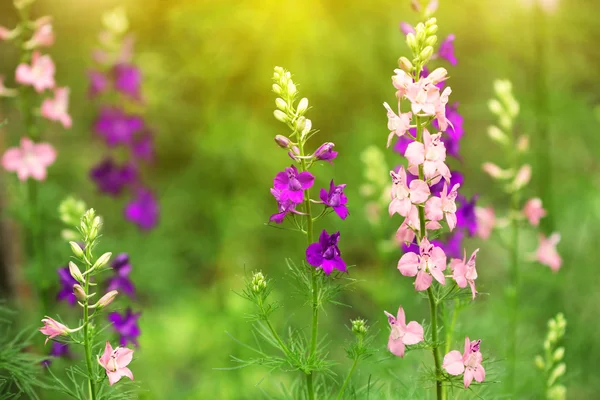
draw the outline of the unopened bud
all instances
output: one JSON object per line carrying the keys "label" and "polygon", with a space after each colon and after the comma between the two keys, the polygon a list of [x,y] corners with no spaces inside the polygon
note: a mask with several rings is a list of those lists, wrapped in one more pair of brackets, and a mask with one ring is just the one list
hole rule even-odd
{"label": "unopened bud", "polygon": [[290,81],[287,87],[289,96],[291,97],[295,95],[297,92],[297,91],[296,87],[294,83]]}
{"label": "unopened bud", "polygon": [[[425,10],[425,15],[426,17],[431,15],[436,12],[439,4],[439,1],[437,0],[430,0]],[[435,18],[431,18],[434,20],[435,20]]]}
{"label": "unopened bud", "polygon": [[335,144],[331,142],[328,142],[323,144],[314,152],[313,157],[317,160],[327,161],[331,163],[337,156],[338,152],[333,151]]}
{"label": "unopened bud", "polygon": [[420,44],[424,43],[424,42],[426,38],[426,34],[424,26],[421,22],[420,24],[417,25],[416,30],[416,38],[417,44],[421,45]]}
{"label": "unopened bud", "polygon": [[107,306],[114,300],[118,293],[118,291],[114,290],[112,290],[104,295],[94,306],[95,307],[99,309],[105,308]]}
{"label": "unopened bud", "polygon": [[312,128],[312,122],[310,119],[306,119],[304,122],[304,126],[301,133],[301,138],[303,139],[308,135]]}
{"label": "unopened bud", "polygon": [[80,270],[75,263],[71,262],[70,261],[68,265],[70,274],[76,281],[80,282],[84,282],[84,278]]}
{"label": "unopened bud", "polygon": [[411,50],[416,51],[417,45],[416,38],[414,34],[410,32],[406,35],[406,41],[408,46]]}
{"label": "unopened bud", "polygon": [[511,170],[505,170],[501,168],[495,164],[489,162],[485,162],[482,166],[483,171],[490,175],[492,178],[499,179],[507,179],[513,176],[514,172]]}
{"label": "unopened bud", "polygon": [[278,95],[282,94],[281,93],[281,87],[277,84],[273,84],[272,87],[273,92],[277,94]]}
{"label": "unopened bud", "polygon": [[274,139],[278,146],[279,146],[286,149],[289,148],[289,147],[291,143],[290,139],[282,135],[276,135]]}
{"label": "unopened bud", "polygon": [[412,9],[416,12],[420,12],[421,8],[420,1],[418,0],[412,0],[411,3]]}
{"label": "unopened bud", "polygon": [[496,115],[501,115],[505,112],[500,102],[496,99],[491,99],[488,103],[488,107],[491,112]]}
{"label": "unopened bud", "polygon": [[281,98],[276,98],[275,102],[276,106],[279,110],[285,111],[288,107],[287,103]]}
{"label": "unopened bud", "polygon": [[73,241],[69,242],[70,245],[73,253],[76,257],[80,259],[83,258],[84,254],[84,253],[82,249],[79,244]]}
{"label": "unopened bud", "polygon": [[426,79],[432,83],[435,84],[445,80],[447,77],[447,70],[444,68],[441,67],[437,68],[428,75]]}
{"label": "unopened bud", "polygon": [[73,292],[77,299],[81,301],[84,301],[87,297],[87,296],[84,290],[81,285],[77,284],[74,284],[73,287]]}
{"label": "unopened bud", "polygon": [[91,269],[96,270],[100,269],[106,265],[109,261],[112,254],[111,252],[107,252],[100,256],[94,264]]}
{"label": "unopened bud", "polygon": [[300,151],[298,147],[294,145],[288,153],[288,155],[292,160],[296,161],[300,161],[301,160],[297,157],[300,155]]}
{"label": "unopened bud", "polygon": [[421,52],[419,55],[420,60],[424,63],[428,62],[432,56],[434,51],[433,47],[431,46],[426,46]]}
{"label": "unopened bud", "polygon": [[513,188],[514,190],[518,190],[522,188],[524,186],[529,183],[531,176],[531,166],[527,164],[521,167],[517,173],[513,182]]}
{"label": "unopened bud", "polygon": [[556,349],[553,355],[553,360],[556,361],[561,361],[564,356],[565,352],[565,348],[564,347],[560,347]]}
{"label": "unopened bud", "polygon": [[250,283],[252,291],[255,293],[259,293],[266,289],[267,283],[265,278],[262,272],[255,272],[253,275],[251,283]]}
{"label": "unopened bud", "polygon": [[368,329],[368,327],[365,320],[361,319],[351,320],[352,328],[352,332],[357,335],[359,336],[363,336],[367,333]]}
{"label": "unopened bud", "polygon": [[297,113],[301,115],[305,113],[308,108],[308,105],[309,103],[307,98],[302,98],[299,103],[297,107]]}
{"label": "unopened bud", "polygon": [[552,387],[547,391],[547,399],[550,400],[565,400],[567,397],[567,390],[565,386],[563,385],[556,385]]}
{"label": "unopened bud", "polygon": [[437,36],[432,34],[425,40],[425,45],[428,46],[434,46],[437,42]]}
{"label": "unopened bud", "polygon": [[301,133],[302,133],[305,127],[306,121],[307,120],[304,116],[300,116],[296,121],[295,124],[296,130]]}
{"label": "unopened bud", "polygon": [[496,126],[492,125],[493,126],[488,127],[488,136],[493,140],[501,144],[507,144],[508,142],[508,137],[501,129]]}
{"label": "unopened bud", "polygon": [[543,358],[539,355],[537,355],[534,360],[535,362],[536,367],[541,370],[542,370],[545,368],[545,364]]}
{"label": "unopened bud", "polygon": [[280,110],[275,110],[274,113],[274,117],[278,120],[285,123],[288,121],[288,118],[286,114]]}
{"label": "unopened bud", "polygon": [[405,57],[400,57],[398,61],[399,68],[408,73],[411,73],[413,69],[413,66],[411,62]]}
{"label": "unopened bud", "polygon": [[527,135],[521,135],[518,140],[517,145],[517,150],[522,153],[527,152],[529,148],[529,136]]}
{"label": "unopened bud", "polygon": [[553,385],[557,379],[564,375],[566,371],[566,365],[565,363],[561,363],[552,371],[548,380],[548,387],[553,386]]}

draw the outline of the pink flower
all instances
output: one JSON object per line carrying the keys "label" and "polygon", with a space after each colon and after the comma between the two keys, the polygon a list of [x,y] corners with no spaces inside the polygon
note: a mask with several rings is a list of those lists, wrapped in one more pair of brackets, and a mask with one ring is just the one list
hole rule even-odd
{"label": "pink flower", "polygon": [[450,121],[447,119],[445,114],[446,110],[446,106],[449,100],[449,96],[451,93],[451,87],[446,87],[439,97],[435,104],[435,113],[438,124],[441,131],[446,131],[449,125],[453,127]]}
{"label": "pink flower", "polygon": [[52,89],[55,85],[54,76],[55,70],[55,66],[49,55],[40,56],[39,52],[34,52],[33,54],[31,66],[27,64],[23,63],[18,66],[16,70],[16,81],[24,85],[32,85],[38,93],[48,89]]}
{"label": "pink flower", "polygon": [[425,208],[426,218],[430,220],[437,221],[441,220],[445,217],[451,232],[456,227],[457,221],[456,213],[457,209],[455,202],[457,195],[457,191],[460,186],[459,182],[453,186],[451,191],[447,194],[448,187],[445,181],[440,197],[431,197],[426,203]]}
{"label": "pink flower", "polygon": [[539,234],[539,245],[535,254],[535,258],[541,263],[548,266],[556,273],[560,268],[562,263],[562,260],[556,249],[557,244],[559,243],[561,238],[560,234],[556,232],[552,234],[547,239],[544,234]]}
{"label": "pink flower", "polygon": [[410,123],[412,115],[413,114],[409,112],[404,114],[399,112],[399,115],[396,114],[387,103],[384,103],[384,107],[385,107],[387,111],[388,123],[388,128],[390,132],[387,143],[387,148],[391,145],[394,135],[399,137],[403,136],[410,127]]}
{"label": "pink flower", "polygon": [[450,170],[444,162],[446,157],[446,150],[444,144],[441,140],[441,133],[431,135],[426,128],[423,133],[423,139],[424,143],[417,142],[413,142],[408,145],[404,155],[408,159],[409,163],[408,170],[414,175],[418,175],[418,166],[422,164],[425,177],[432,184],[438,183],[443,176],[448,183],[451,176]]}
{"label": "pink flower", "polygon": [[423,328],[419,323],[412,321],[407,324],[405,322],[405,314],[403,309],[400,305],[396,318],[391,314],[384,310],[391,328],[391,330],[388,342],[388,349],[395,355],[399,357],[403,357],[405,353],[405,345],[413,345],[422,342],[424,339],[424,332]]}
{"label": "pink flower", "polygon": [[488,239],[496,223],[495,213],[493,207],[475,207],[475,213],[477,221],[477,235],[484,239]]}
{"label": "pink flower", "polygon": [[478,277],[475,263],[476,259],[476,255],[479,249],[475,249],[467,263],[466,258],[466,249],[463,260],[457,259],[452,259],[449,265],[451,270],[453,270],[453,278],[460,288],[465,288],[469,283],[472,293],[473,300],[477,292],[475,286],[475,281]]}
{"label": "pink flower", "polygon": [[471,342],[467,336],[465,342],[464,353],[461,355],[460,351],[454,350],[445,355],[442,366],[446,370],[448,374],[456,376],[460,375],[464,373],[464,387],[468,388],[472,382],[473,378],[478,382],[483,382],[485,378],[485,370],[481,364],[483,359],[480,349],[481,340],[473,341]]}
{"label": "pink flower", "polygon": [[439,88],[432,84],[427,79],[423,79],[419,81],[409,84],[407,88],[405,96],[411,103],[411,109],[414,114],[422,114],[432,116],[436,114],[436,105],[440,100]]}
{"label": "pink flower", "polygon": [[418,292],[428,289],[432,282],[432,275],[440,284],[445,285],[445,279],[443,271],[446,269],[446,256],[443,250],[439,247],[432,245],[425,236],[421,241],[420,246],[420,255],[411,252],[404,254],[398,263],[398,268],[402,275],[412,277],[416,275],[415,288]]}
{"label": "pink flower", "polygon": [[38,47],[49,47],[53,45],[55,38],[51,21],[51,17],[42,17],[35,22],[36,26],[36,30],[32,38],[26,44],[27,48],[31,49]]}
{"label": "pink flower", "polygon": [[[420,221],[418,213],[418,210],[416,206],[412,206],[408,214],[408,215],[398,229],[396,233],[396,238],[399,243],[405,242],[409,243],[413,241],[415,237],[415,232],[420,232]],[[433,230],[440,229],[441,225],[436,221],[427,221],[425,226],[427,230]]]}
{"label": "pink flower", "polygon": [[133,381],[134,379],[132,372],[127,366],[132,361],[133,355],[133,350],[126,348],[118,347],[113,350],[113,348],[107,340],[104,353],[98,360],[99,364],[105,369],[111,386],[119,381],[124,375]]}
{"label": "pink flower", "polygon": [[400,28],[401,32],[405,35],[408,35],[409,33],[416,34],[416,32],[413,26],[408,23],[404,22],[401,22],[400,24]]}
{"label": "pink flower", "polygon": [[71,331],[68,327],[49,317],[47,317],[41,320],[45,325],[39,329],[40,332],[48,336],[45,342],[45,344],[51,339],[57,336],[67,335]]}
{"label": "pink flower", "polygon": [[400,99],[405,96],[409,86],[414,83],[412,77],[405,72],[404,70],[400,69],[395,69],[394,71],[396,75],[392,76],[392,81],[393,85],[397,90],[396,95],[398,99]]}
{"label": "pink flower", "polygon": [[512,184],[514,190],[519,190],[529,182],[531,178],[531,166],[527,164],[521,167],[518,171]]}
{"label": "pink flower", "polygon": [[43,101],[41,108],[41,112],[42,116],[50,120],[60,122],[66,128],[70,128],[72,125],[72,119],[68,113],[69,97],[70,89],[65,87],[55,89],[54,93],[55,95],[53,99],[48,98]]}
{"label": "pink flower", "polygon": [[392,200],[389,206],[389,214],[391,216],[397,213],[404,217],[408,216],[409,213],[413,204],[419,204],[425,202],[428,198],[430,194],[430,190],[428,186],[424,181],[417,179],[412,180],[409,187],[406,183],[406,172],[403,166],[401,166],[398,172],[390,171],[393,183],[391,193]]}
{"label": "pink flower", "polygon": [[7,150],[2,157],[2,165],[6,170],[16,172],[19,179],[23,181],[31,177],[36,180],[43,181],[47,176],[46,168],[52,164],[56,158],[56,152],[50,144],[46,143],[41,143],[37,144],[25,137],[21,139],[21,144],[20,148],[15,147]]}
{"label": "pink flower", "polygon": [[532,225],[538,226],[540,219],[546,215],[546,210],[542,207],[542,203],[541,199],[537,198],[532,198],[527,201],[523,209],[523,213]]}

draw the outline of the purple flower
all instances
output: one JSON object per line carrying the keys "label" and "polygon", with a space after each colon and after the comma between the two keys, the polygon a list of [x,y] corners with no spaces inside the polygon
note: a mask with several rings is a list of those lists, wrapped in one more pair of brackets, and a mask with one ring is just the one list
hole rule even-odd
{"label": "purple flower", "polygon": [[451,65],[457,65],[457,60],[454,53],[454,45],[455,35],[450,33],[446,38],[441,44],[438,52],[438,56],[443,59],[447,60]]}
{"label": "purple flower", "polygon": [[278,204],[278,208],[279,212],[274,214],[270,217],[270,222],[274,222],[280,225],[289,213],[301,214],[295,210],[297,204],[288,199],[284,200],[282,198],[282,191],[277,189],[271,188],[270,190],[272,194],[276,200]]}
{"label": "purple flower", "polygon": [[107,145],[111,146],[115,146],[119,144],[131,144],[135,133],[141,131],[144,127],[143,119],[139,116],[125,114],[122,110],[114,107],[103,107],[99,116],[95,123],[95,129],[99,134],[105,138]]}
{"label": "purple flower", "polygon": [[[52,341],[51,348],[49,354],[51,357],[56,358],[62,357],[69,358],[71,357],[71,355],[68,344]],[[52,364],[52,358],[48,358],[50,359],[43,360],[41,363],[43,366],[48,367]]]}
{"label": "purple flower", "polygon": [[337,157],[338,153],[332,150],[336,144],[329,142],[323,144],[314,152],[313,157],[317,160],[326,161],[333,165],[333,160]]}
{"label": "purple flower", "polygon": [[442,248],[447,256],[447,257],[456,258],[460,259],[463,255],[462,241],[464,237],[464,233],[459,230],[455,230],[445,241],[437,240],[431,241],[435,245]]}
{"label": "purple flower", "polygon": [[159,215],[159,207],[157,201],[151,191],[142,188],[138,190],[135,198],[126,205],[125,214],[126,219],[138,225],[141,229],[148,230],[153,228],[157,224]]}
{"label": "purple flower", "polygon": [[129,162],[126,163],[121,166],[116,165],[111,158],[107,158],[102,161],[90,171],[90,177],[96,184],[100,191],[111,195],[116,196],[120,194],[125,186],[132,184],[137,180],[137,170],[134,164]]}
{"label": "purple flower", "polygon": [[324,229],[319,237],[319,242],[309,245],[306,251],[306,258],[308,263],[313,266],[322,269],[327,276],[332,272],[334,268],[343,272],[347,272],[346,264],[341,257],[340,251],[338,247],[340,232],[336,232],[330,236]]}
{"label": "purple flower", "polygon": [[155,155],[154,150],[153,137],[150,132],[146,132],[141,135],[135,139],[132,145],[132,153],[134,158],[142,160],[148,162],[152,162]]}
{"label": "purple flower", "polygon": [[304,190],[308,189],[314,185],[314,177],[311,173],[306,171],[299,173],[296,167],[293,164],[291,167],[287,168],[283,172],[279,172],[274,179],[274,188],[281,191],[280,198],[282,201],[289,200],[297,204],[303,202],[304,198]]}
{"label": "purple flower", "polygon": [[126,294],[130,297],[135,297],[135,287],[129,277],[132,268],[130,263],[128,254],[125,253],[121,253],[113,260],[112,267],[115,274],[107,280],[107,291],[117,290],[118,291]]}
{"label": "purple flower", "polygon": [[320,191],[320,198],[326,206],[331,207],[335,212],[342,220],[346,219],[349,213],[348,209],[346,205],[348,201],[344,191],[346,184],[339,185],[335,185],[333,180],[331,180],[330,185],[329,192],[323,188]]}
{"label": "purple flower", "polygon": [[[456,158],[460,157],[459,153],[460,141],[464,133],[463,123],[464,123],[463,117],[458,112],[458,103],[456,103],[451,106],[446,104],[446,116],[452,125],[452,127],[445,132],[446,134],[442,136],[442,141],[444,144],[448,154]],[[432,123],[435,128],[440,129],[436,118]]]}
{"label": "purple flower", "polygon": [[59,277],[61,288],[57,295],[57,301],[67,301],[70,305],[74,305],[77,300],[73,292],[73,285],[78,283],[71,275],[68,267],[64,267],[57,270]]}
{"label": "purple flower", "polygon": [[115,330],[120,336],[120,345],[124,347],[129,343],[134,344],[137,348],[139,345],[138,338],[141,333],[140,329],[138,325],[138,320],[142,313],[133,313],[131,309],[128,307],[123,315],[118,312],[111,312],[108,316],[108,320],[112,323]]}
{"label": "purple flower", "polygon": [[[451,175],[450,182],[446,187],[451,188],[455,186],[453,185],[459,184],[463,187],[464,178],[461,172],[455,171],[451,171]],[[445,181],[444,178],[437,183],[430,187],[431,194],[439,197],[441,192],[442,192]],[[411,178],[414,179],[416,178]]]}
{"label": "purple flower", "polygon": [[466,197],[459,195],[458,200],[460,205],[459,206],[456,213],[457,219],[457,226],[460,228],[465,228],[470,236],[473,237],[477,232],[477,220],[475,212],[476,204],[478,198],[477,194],[473,196],[470,201]]}
{"label": "purple flower", "polygon": [[122,93],[136,100],[141,98],[140,94],[141,80],[142,79],[140,70],[136,66],[129,64],[119,64],[114,67],[115,84],[115,88]]}
{"label": "purple flower", "polygon": [[88,94],[92,98],[106,91],[108,87],[109,83],[107,78],[102,72],[94,70],[88,70],[88,76],[90,83]]}

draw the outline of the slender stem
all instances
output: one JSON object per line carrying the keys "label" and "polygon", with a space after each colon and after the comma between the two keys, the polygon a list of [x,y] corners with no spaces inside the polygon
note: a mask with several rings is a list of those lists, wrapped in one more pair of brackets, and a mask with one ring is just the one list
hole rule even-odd
{"label": "slender stem", "polygon": [[356,357],[353,362],[351,369],[350,369],[344,382],[336,399],[338,400],[342,399],[342,397],[347,386],[355,370],[358,363],[359,359],[360,358]]}
{"label": "slender stem", "polygon": [[446,340],[445,353],[449,353],[452,340],[452,335],[454,330],[458,315],[458,299],[455,299],[455,306],[452,311],[452,316],[451,320],[450,325],[446,332]]}
{"label": "slender stem", "polygon": [[[89,327],[89,299],[86,298],[84,301],[84,314],[83,318],[84,328],[84,345],[86,361],[88,373],[88,386],[91,400],[96,400],[96,392],[92,360],[92,354],[91,341]],[[89,284],[90,278],[89,274],[85,276],[85,287],[84,289],[87,296],[89,289]]]}

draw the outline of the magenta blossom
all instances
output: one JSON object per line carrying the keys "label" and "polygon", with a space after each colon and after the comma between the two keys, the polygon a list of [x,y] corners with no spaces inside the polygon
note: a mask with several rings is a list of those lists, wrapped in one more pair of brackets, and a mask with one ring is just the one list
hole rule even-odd
{"label": "magenta blossom", "polygon": [[403,166],[401,166],[397,173],[390,171],[393,184],[392,183],[391,196],[392,200],[389,206],[389,214],[391,216],[397,213],[404,217],[408,216],[409,213],[413,204],[419,204],[424,202],[428,199],[430,192],[428,185],[424,181],[417,179],[412,179],[408,186],[406,172]]}
{"label": "magenta blossom", "polygon": [[88,94],[90,97],[94,97],[104,92],[108,89],[109,85],[109,81],[105,74],[102,72],[94,70],[88,70],[88,77],[90,82],[89,85]]}
{"label": "magenta blossom", "polygon": [[462,355],[458,350],[454,350],[445,355],[443,362],[443,368],[451,375],[457,376],[464,373],[464,387],[468,388],[474,378],[478,382],[483,382],[485,379],[485,370],[481,364],[483,359],[480,349],[481,340],[472,341],[466,336],[465,341],[464,353]]}
{"label": "magenta blossom", "polygon": [[338,152],[334,151],[335,143],[328,142],[323,144],[314,152],[313,156],[315,160],[320,161],[326,161],[333,165],[333,160],[338,156]]}
{"label": "magenta blossom", "polygon": [[19,180],[24,181],[30,177],[36,180],[41,181],[45,180],[47,173],[46,168],[53,164],[57,156],[54,148],[49,143],[35,143],[28,138],[24,137],[21,140],[20,147],[14,147],[7,150],[2,157],[2,165],[7,171],[16,172]]}
{"label": "magenta blossom", "polygon": [[386,311],[384,311],[388,319],[391,330],[388,342],[388,348],[391,353],[399,357],[403,357],[405,353],[405,345],[413,345],[422,342],[424,339],[424,330],[422,326],[414,320],[406,324],[404,309],[400,306],[396,317]]}
{"label": "magenta blossom", "polygon": [[440,45],[438,53],[439,57],[448,61],[452,65],[457,65],[457,59],[455,55],[454,45],[455,35],[453,34],[449,34]]}
{"label": "magenta blossom", "polygon": [[340,234],[339,232],[329,235],[324,229],[319,237],[319,241],[308,246],[306,253],[306,258],[308,263],[313,266],[322,269],[327,276],[335,269],[343,272],[347,272],[346,264],[342,258],[338,245]]}
{"label": "magenta blossom", "polygon": [[158,203],[153,193],[149,190],[141,188],[137,192],[135,198],[126,205],[125,214],[126,219],[136,224],[140,228],[144,230],[149,230],[155,227],[158,222],[159,214],[160,212]]}
{"label": "magenta blossom", "polygon": [[293,165],[291,167],[287,168],[282,172],[279,172],[274,179],[274,188],[281,191],[281,200],[290,200],[295,203],[298,204],[304,201],[304,191],[312,187],[314,183],[314,177],[311,173],[307,171],[299,173],[297,167]]}
{"label": "magenta blossom", "polygon": [[295,209],[297,204],[288,199],[283,199],[282,195],[282,191],[277,189],[271,188],[270,190],[272,194],[277,202],[278,209],[278,213],[271,215],[270,222],[274,222],[278,224],[282,223],[287,215],[291,213],[302,214]]}
{"label": "magenta blossom", "polygon": [[127,348],[119,347],[113,349],[108,340],[103,354],[98,360],[99,364],[106,370],[109,381],[109,385],[111,386],[119,381],[124,376],[125,376],[132,380],[134,379],[132,372],[127,366],[129,365],[133,358],[133,350]]}
{"label": "magenta blossom", "polygon": [[415,287],[417,291],[427,290],[430,286],[432,282],[432,277],[436,279],[440,284],[445,285],[445,277],[443,272],[446,268],[446,256],[443,250],[439,247],[432,245],[426,237],[421,240],[420,247],[420,255],[413,253],[407,253],[402,256],[398,263],[398,268],[402,275],[412,277],[416,276]]}
{"label": "magenta blossom", "polygon": [[135,65],[127,64],[119,64],[114,67],[115,85],[115,88],[122,93],[136,100],[140,100],[141,98],[140,92],[141,82],[142,79],[140,70]]}
{"label": "magenta blossom", "polygon": [[453,272],[453,278],[459,287],[464,289],[468,285],[470,286],[472,293],[472,298],[474,299],[476,295],[475,281],[478,277],[475,263],[476,259],[476,255],[479,249],[476,249],[472,254],[467,263],[466,256],[466,251],[465,249],[463,260],[457,259],[452,259],[449,264],[450,268]]}
{"label": "magenta blossom", "polygon": [[144,122],[141,116],[125,114],[121,109],[113,107],[103,107],[99,116],[95,123],[95,131],[105,138],[107,144],[112,147],[121,144],[131,144],[136,133],[141,132],[144,128]]}
{"label": "magenta blossom", "polygon": [[108,316],[108,320],[112,323],[115,330],[120,336],[120,346],[126,346],[130,342],[137,347],[139,346],[138,339],[141,333],[138,322],[138,320],[142,313],[135,313],[128,307],[122,315],[118,312],[111,312]]}
{"label": "magenta blossom", "polygon": [[335,185],[333,180],[331,180],[330,185],[329,191],[323,188],[320,191],[320,198],[326,206],[331,207],[338,216],[343,220],[345,220],[349,214],[348,209],[346,205],[348,200],[344,192],[346,185],[347,184]]}
{"label": "magenta blossom", "polygon": [[461,184],[455,184],[449,194],[447,191],[448,188],[445,182],[440,197],[431,197],[426,203],[425,208],[426,218],[433,221],[440,221],[445,217],[451,232],[454,229],[457,223],[456,213],[457,209],[455,202],[458,193],[457,191]]}

